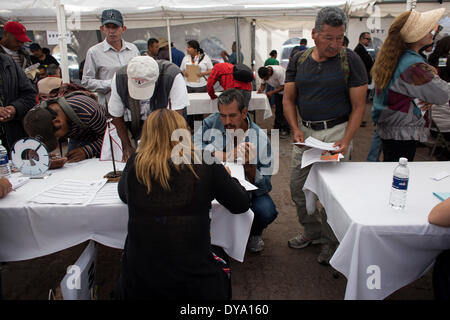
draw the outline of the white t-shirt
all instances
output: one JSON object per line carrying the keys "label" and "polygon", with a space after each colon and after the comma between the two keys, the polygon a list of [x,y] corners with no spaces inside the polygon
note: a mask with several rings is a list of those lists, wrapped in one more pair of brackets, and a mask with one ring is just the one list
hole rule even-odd
{"label": "white t-shirt", "polygon": [[[181,73],[175,77],[169,94],[170,104],[172,110],[179,110],[185,107],[189,106],[189,100],[186,85]],[[116,75],[114,74],[111,84],[111,95],[108,106],[108,111],[112,116],[117,117],[122,117],[123,115],[125,121],[131,121],[131,111],[125,108],[119,95],[116,88]],[[150,99],[145,100],[140,100],[141,108],[141,119],[144,120],[147,118],[150,113]],[[167,107],[169,108],[169,104]]]}
{"label": "white t-shirt", "polygon": [[[271,77],[266,81],[261,82],[266,83],[273,87],[275,89],[285,84],[285,70],[282,66],[272,65],[268,67],[270,67],[273,69],[273,73]],[[282,94],[284,90],[279,92],[279,94]]]}
{"label": "white t-shirt", "polygon": [[[192,61],[192,57],[190,55],[186,55],[183,59],[180,68],[181,71],[184,72],[186,71],[186,65],[199,65],[201,74],[202,73],[208,71],[206,70],[211,70],[213,67],[211,60],[208,55],[205,54],[203,59],[199,62],[198,63],[199,58],[198,54]],[[204,76],[199,79],[199,82],[188,82],[186,78],[186,85],[190,87],[202,87],[207,85],[207,80],[208,76]]]}

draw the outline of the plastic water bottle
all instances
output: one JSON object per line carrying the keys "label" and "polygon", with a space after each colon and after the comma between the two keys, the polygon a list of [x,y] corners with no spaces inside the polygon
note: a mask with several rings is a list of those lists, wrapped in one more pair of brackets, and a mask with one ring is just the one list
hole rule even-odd
{"label": "plastic water bottle", "polygon": [[408,161],[407,158],[400,158],[399,163],[395,169],[394,169],[392,186],[389,203],[391,208],[398,209],[404,209],[406,202],[407,190],[409,178],[409,169],[407,165]]}
{"label": "plastic water bottle", "polygon": [[11,172],[9,164],[8,154],[6,149],[2,144],[1,139],[0,142],[0,176],[3,176],[7,178],[10,178]]}

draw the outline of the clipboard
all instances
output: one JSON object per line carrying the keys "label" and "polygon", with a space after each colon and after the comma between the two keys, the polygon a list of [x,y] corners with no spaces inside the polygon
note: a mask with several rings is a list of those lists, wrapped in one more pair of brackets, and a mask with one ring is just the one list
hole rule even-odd
{"label": "clipboard", "polygon": [[187,82],[200,82],[200,77],[198,77],[198,75],[200,72],[200,66],[198,65],[194,65],[190,64],[192,65],[186,65],[186,68]]}

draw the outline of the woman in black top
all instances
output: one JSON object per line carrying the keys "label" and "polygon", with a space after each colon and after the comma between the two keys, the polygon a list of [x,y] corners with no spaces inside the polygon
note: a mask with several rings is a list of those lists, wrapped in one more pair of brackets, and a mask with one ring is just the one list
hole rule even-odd
{"label": "woman in black top", "polygon": [[[227,299],[231,296],[229,274],[223,270],[224,262],[211,252],[209,211],[214,198],[234,214],[246,212],[249,208],[249,200],[245,190],[236,179],[232,178],[222,164],[192,164],[195,154],[186,122],[178,113],[167,109],[160,109],[151,113],[144,124],[141,140],[135,153],[128,160],[118,185],[120,198],[128,204],[129,212],[128,231],[117,289],[118,297],[124,299],[148,298],[157,299]],[[185,138],[180,141],[171,141],[172,132],[177,129],[183,129]],[[184,153],[180,152],[182,146]]]}

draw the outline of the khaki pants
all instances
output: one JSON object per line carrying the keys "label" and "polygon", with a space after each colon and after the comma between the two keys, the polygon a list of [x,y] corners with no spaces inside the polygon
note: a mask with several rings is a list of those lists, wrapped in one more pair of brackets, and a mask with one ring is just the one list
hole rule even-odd
{"label": "khaki pants", "polygon": [[[312,215],[307,215],[305,195],[302,190],[309,173],[311,165],[301,169],[301,164],[303,153],[309,148],[300,148],[293,146],[291,166],[291,180],[290,184],[291,196],[296,205],[298,218],[300,223],[304,229],[304,236],[313,239],[320,239],[323,244],[330,243],[336,243],[337,239],[327,222],[327,217],[324,209],[316,209]],[[345,134],[347,126],[347,122],[334,126],[333,128],[315,131],[300,124],[300,130],[304,133],[305,139],[311,136],[319,140],[326,142],[335,142],[343,138]],[[350,144],[348,151],[345,157],[342,161],[348,161],[351,153],[352,144]]]}

